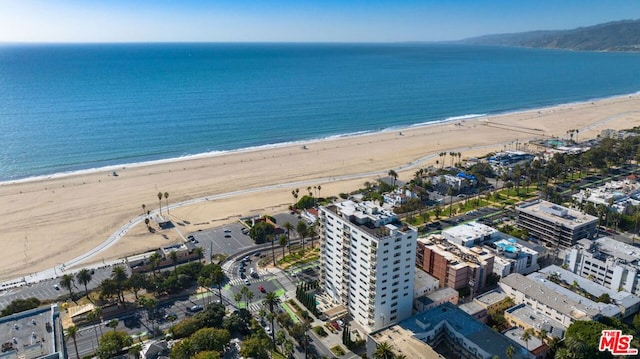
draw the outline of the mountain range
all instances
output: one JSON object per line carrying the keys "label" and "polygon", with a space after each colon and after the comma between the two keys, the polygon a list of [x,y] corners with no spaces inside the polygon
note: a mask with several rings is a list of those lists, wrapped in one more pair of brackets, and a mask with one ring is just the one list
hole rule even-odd
{"label": "mountain range", "polygon": [[496,45],[538,48],[564,49],[586,51],[640,51],[640,20],[623,20],[568,30],[535,31],[516,33],[487,35],[461,40],[459,43],[483,45]]}

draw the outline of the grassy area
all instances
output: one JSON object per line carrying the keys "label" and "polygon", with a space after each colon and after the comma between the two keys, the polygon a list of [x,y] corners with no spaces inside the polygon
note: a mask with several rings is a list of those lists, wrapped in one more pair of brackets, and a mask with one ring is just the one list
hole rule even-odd
{"label": "grassy area", "polygon": [[283,269],[287,268],[294,265],[301,265],[319,260],[319,248],[305,248],[304,250],[300,249],[300,250],[293,251],[289,254],[286,255],[281,259],[277,261],[278,265]]}
{"label": "grassy area", "polygon": [[341,345],[336,345],[330,349],[335,355],[339,357],[345,355],[345,352]]}
{"label": "grassy area", "polygon": [[296,323],[300,323],[300,321],[298,318],[298,317],[291,308],[286,304],[288,303],[282,303],[282,305],[283,309],[287,312],[295,324]]}
{"label": "grassy area", "polygon": [[313,328],[313,330],[318,336],[322,337],[326,337],[328,335],[322,326],[317,326]]}

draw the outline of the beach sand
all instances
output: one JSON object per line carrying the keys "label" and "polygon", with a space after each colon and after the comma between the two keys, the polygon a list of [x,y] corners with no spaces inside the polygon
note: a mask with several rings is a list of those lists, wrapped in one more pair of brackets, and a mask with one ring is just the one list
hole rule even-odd
{"label": "beach sand", "polygon": [[[274,213],[285,210],[294,201],[290,191],[298,187],[303,194],[308,186],[322,185],[321,196],[337,195],[361,187],[364,182],[385,176],[389,169],[396,169],[401,179],[410,179],[417,169],[435,164],[439,152],[462,152],[462,159],[484,155],[491,151],[515,148],[515,141],[520,143],[551,136],[565,137],[568,130],[579,128],[578,139],[595,138],[604,128],[623,129],[640,125],[640,95],[636,94],[590,102],[578,103],[501,115],[404,129],[380,133],[306,143],[306,150],[300,144],[259,150],[241,151],[195,159],[148,165],[127,166],[117,169],[118,176],[113,176],[111,170],[68,176],[0,184],[0,212],[3,218],[0,239],[4,253],[0,262],[0,280],[18,278],[63,263],[96,247],[134,218],[142,214],[142,203],[151,211],[159,208],[157,192],[169,192],[169,204],[228,192],[257,189],[249,193],[239,193],[230,197],[172,209],[167,217],[179,224],[176,228],[149,233],[142,222],[112,246],[85,262],[95,263],[181,241],[189,232],[221,225],[237,220],[239,216]],[[416,165],[416,160],[428,158]]]}

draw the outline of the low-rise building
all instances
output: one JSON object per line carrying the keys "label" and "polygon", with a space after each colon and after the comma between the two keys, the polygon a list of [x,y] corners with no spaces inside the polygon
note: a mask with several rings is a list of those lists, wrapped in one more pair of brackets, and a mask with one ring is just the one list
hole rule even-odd
{"label": "low-rise building", "polygon": [[508,276],[500,281],[499,284],[503,291],[513,299],[516,304],[524,303],[552,318],[565,326],[569,326],[573,322],[577,320],[593,320],[603,316],[620,317],[621,311],[617,306],[610,304],[596,303],[585,298],[577,297],[573,293],[558,286],[546,279],[542,278],[532,278],[516,273]]}
{"label": "low-rise building", "polygon": [[452,243],[470,248],[496,238],[499,232],[494,228],[478,222],[470,222],[445,229],[440,234],[448,241]]}
{"label": "low-rise building", "polygon": [[543,279],[553,279],[552,282],[564,282],[567,286],[574,287],[581,292],[583,297],[587,296],[596,301],[603,301],[608,298],[611,304],[615,304],[620,309],[623,318],[631,316],[638,312],[640,308],[640,298],[637,296],[625,291],[621,291],[608,288],[555,265],[551,265],[542,269],[536,273],[530,274],[530,278]]}
{"label": "low-rise building", "polygon": [[640,202],[633,197],[640,193],[640,185],[635,180],[625,179],[618,181],[610,181],[599,187],[588,189],[583,189],[572,196],[575,202],[583,205],[587,203],[591,203],[595,206],[603,206],[622,214],[628,214],[634,206],[637,206]]}
{"label": "low-rise building", "polygon": [[519,227],[527,230],[531,238],[544,243],[550,247],[554,247],[559,246],[565,248],[572,247],[579,239],[586,238],[592,238],[596,231],[596,227],[598,220],[595,216],[590,215],[545,201],[532,201],[524,204],[516,208],[518,214],[517,223]]}
{"label": "low-rise building", "polygon": [[513,358],[534,358],[525,348],[513,340],[493,330],[450,303],[445,303],[427,311],[419,313],[392,326],[370,334],[367,339],[367,355],[371,358],[378,343],[387,342],[393,345],[397,354],[403,354],[410,358],[435,358],[434,353],[447,357],[481,358],[489,359],[496,355],[506,357],[507,348],[511,347],[515,350]]}
{"label": "low-rise building", "polygon": [[633,246],[620,242],[608,237],[604,237],[594,240],[581,240],[567,252],[564,263],[570,271],[613,290],[622,290],[640,297],[640,250]]}
{"label": "low-rise building", "polygon": [[0,318],[0,343],[2,347],[0,358],[12,358],[63,359],[67,358],[67,354],[59,310],[57,304],[53,304],[47,307],[42,307],[21,312],[6,316]]}
{"label": "low-rise building", "polygon": [[513,273],[528,274],[539,269],[538,260],[539,252],[527,246],[522,245],[521,242],[512,237],[507,239],[501,239],[484,245],[492,249],[496,255],[494,262],[493,272],[501,278]]}
{"label": "low-rise building", "polygon": [[458,306],[458,308],[470,315],[477,320],[483,323],[487,323],[488,315],[487,309],[479,304],[475,301],[469,301],[471,302],[464,303]]}
{"label": "low-rise building", "polygon": [[416,261],[416,265],[439,280],[441,286],[445,286],[456,289],[470,288],[474,293],[486,286],[488,276],[492,273],[494,256],[484,249],[480,247],[469,248],[451,243],[447,241],[440,235],[432,235],[426,238],[419,238],[417,242]]}
{"label": "low-rise building", "polygon": [[503,333],[506,337],[526,348],[530,353],[534,355],[536,359],[541,359],[545,358],[548,351],[548,347],[542,342],[542,340],[534,335],[531,336],[526,340],[523,339],[525,331],[526,330],[516,327],[509,329]]}
{"label": "low-rise building", "polygon": [[457,290],[447,287],[443,287],[431,293],[418,297],[414,299],[414,308],[416,312],[425,311],[440,305],[447,302],[457,305],[459,300],[459,294]]}
{"label": "low-rise building", "polygon": [[474,298],[473,301],[487,310],[489,313],[498,311],[505,308],[509,304],[507,303],[512,303],[509,296],[504,292],[498,288],[491,291],[482,294]]}
{"label": "low-rise building", "polygon": [[560,322],[524,303],[521,303],[505,310],[504,317],[511,325],[524,329],[530,329],[539,334],[543,331],[546,333],[546,336],[551,338],[556,337],[561,339],[564,338],[567,327]]}
{"label": "low-rise building", "polygon": [[436,278],[430,275],[420,268],[416,267],[414,269],[414,299],[431,293],[437,290],[440,286],[440,281]]}

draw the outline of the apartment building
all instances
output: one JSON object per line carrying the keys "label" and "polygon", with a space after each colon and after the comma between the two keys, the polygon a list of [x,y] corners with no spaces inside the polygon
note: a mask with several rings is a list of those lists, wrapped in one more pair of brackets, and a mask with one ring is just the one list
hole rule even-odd
{"label": "apartment building", "polygon": [[613,290],[622,290],[640,296],[640,250],[633,246],[620,242],[608,237],[603,237],[592,241],[585,239],[580,241],[568,251],[564,262],[570,271]]}
{"label": "apartment building", "polygon": [[460,289],[468,287],[473,290],[474,293],[485,286],[488,276],[493,272],[494,256],[485,249],[478,247],[469,248],[446,241],[441,235],[432,235],[426,238],[421,238],[417,240],[416,265],[439,280],[441,286],[446,286],[455,289]]}
{"label": "apartment building", "polygon": [[520,227],[527,230],[531,238],[540,241],[550,247],[559,246],[565,248],[572,247],[579,239],[586,238],[592,238],[596,232],[597,218],[593,216],[549,202],[540,200],[527,203],[516,208],[518,214],[517,223]]}
{"label": "apartment building", "polygon": [[412,312],[414,289],[414,270],[417,230],[401,222],[393,212],[386,210],[372,202],[357,203],[353,201],[346,201],[320,208],[321,240],[320,249],[321,277],[321,288],[335,301],[347,307],[352,317],[366,330],[373,331],[390,325],[410,316]]}

